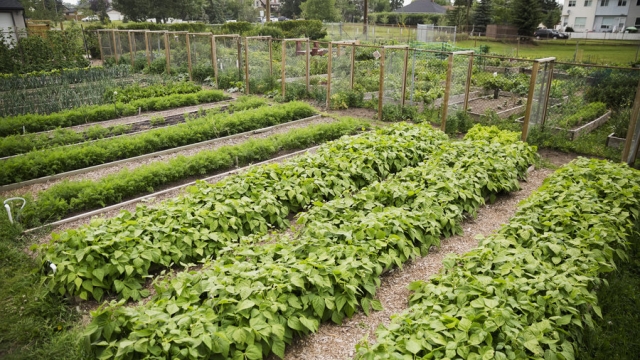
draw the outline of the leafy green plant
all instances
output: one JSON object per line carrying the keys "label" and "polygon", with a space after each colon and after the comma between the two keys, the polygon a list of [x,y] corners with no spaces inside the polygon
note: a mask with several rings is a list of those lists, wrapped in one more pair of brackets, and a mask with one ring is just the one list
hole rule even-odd
{"label": "leafy green plant", "polygon": [[443,260],[444,270],[428,282],[420,281],[413,283],[409,310],[395,317],[391,324],[378,330],[378,338],[375,346],[363,342],[358,348],[357,359],[416,357],[445,358],[482,358],[575,358],[576,342],[584,327],[593,328],[593,315],[603,316],[592,289],[604,285],[598,275],[615,270],[615,261],[626,260],[626,242],[640,215],[640,178],[636,171],[624,165],[598,160],[579,159],[559,170],[535,193],[522,203],[514,216],[498,233],[481,240],[478,248],[462,256],[452,255]]}
{"label": "leafy green plant", "polygon": [[231,114],[215,114],[173,126],[154,129],[146,132],[126,137],[111,138],[69,147],[36,151],[4,160],[0,173],[0,184],[7,184],[83,168],[158,151],[186,145],[296,120],[314,115],[316,111],[308,104],[297,102],[291,102],[282,105],[238,112]]}
{"label": "leafy green plant", "polygon": [[603,115],[607,112],[607,108],[605,103],[600,102],[594,102],[582,107],[574,113],[559,120],[555,123],[559,126],[566,129],[571,129],[577,126],[582,125],[594,120],[599,117]]}

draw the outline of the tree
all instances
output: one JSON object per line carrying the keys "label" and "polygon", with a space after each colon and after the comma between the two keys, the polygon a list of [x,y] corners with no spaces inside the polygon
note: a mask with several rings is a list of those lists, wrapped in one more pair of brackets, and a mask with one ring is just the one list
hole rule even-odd
{"label": "tree", "polygon": [[107,10],[109,6],[109,4],[107,0],[89,0],[89,7],[94,13],[98,15],[101,22],[105,23],[109,21],[109,18],[107,14]]}
{"label": "tree", "polygon": [[208,0],[205,4],[204,10],[208,23],[215,24],[221,24],[225,22],[226,18],[224,8],[224,4],[223,0]]}
{"label": "tree", "polygon": [[473,23],[477,31],[482,32],[486,31],[486,26],[491,23],[492,5],[490,0],[481,0],[476,9],[474,13]]}
{"label": "tree", "polygon": [[283,0],[280,11],[282,16],[293,19],[297,18],[301,15],[302,11],[300,7],[302,0]]}
{"label": "tree", "polygon": [[543,24],[548,28],[553,28],[560,22],[561,16],[561,10],[557,8],[550,11],[545,15],[544,14]]}
{"label": "tree", "polygon": [[513,0],[513,17],[512,21],[514,25],[518,27],[518,34],[521,35],[531,36],[537,28],[542,19],[542,13],[539,0]]}
{"label": "tree", "polygon": [[370,3],[373,8],[373,12],[378,13],[383,12],[387,12],[391,10],[389,0],[370,0]]}
{"label": "tree", "polygon": [[338,10],[335,5],[336,0],[308,0],[300,4],[300,6],[304,18],[310,20],[319,20],[332,22],[333,21],[339,21],[340,17]]}
{"label": "tree", "polygon": [[511,7],[513,0],[492,0],[492,8],[491,23],[496,24],[512,24],[513,14]]}
{"label": "tree", "polygon": [[450,6],[451,4],[452,3],[448,0],[434,0],[436,1],[432,1],[439,5],[444,6]]}
{"label": "tree", "polygon": [[390,10],[392,11],[403,7],[403,0],[390,0],[389,4],[390,6]]}
{"label": "tree", "polygon": [[25,16],[32,19],[47,20],[57,21],[62,20],[63,12],[63,4],[61,0],[20,0],[21,3],[25,9]]}

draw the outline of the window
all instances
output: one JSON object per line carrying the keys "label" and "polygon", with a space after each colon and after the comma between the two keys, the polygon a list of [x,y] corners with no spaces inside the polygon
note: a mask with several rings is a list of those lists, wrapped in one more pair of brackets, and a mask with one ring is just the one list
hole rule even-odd
{"label": "window", "polygon": [[576,17],[574,23],[574,30],[583,30],[585,29],[586,21],[586,17]]}
{"label": "window", "polygon": [[[586,7],[590,7],[592,4],[592,0],[585,0],[584,5]],[[640,0],[638,0],[639,1],[640,3]]]}
{"label": "window", "polygon": [[635,26],[640,26],[640,18],[636,18],[635,22]]}
{"label": "window", "polygon": [[601,4],[602,7],[605,7],[609,5],[609,0],[601,0],[600,4]]}
{"label": "window", "polygon": [[626,6],[627,4],[627,0],[618,0],[618,6]]}
{"label": "window", "polygon": [[575,7],[576,5],[576,0],[569,0],[568,5],[568,7]]}
{"label": "window", "polygon": [[599,27],[603,30],[608,30],[612,28],[614,23],[614,19],[612,18],[603,18],[602,21],[601,27]]}

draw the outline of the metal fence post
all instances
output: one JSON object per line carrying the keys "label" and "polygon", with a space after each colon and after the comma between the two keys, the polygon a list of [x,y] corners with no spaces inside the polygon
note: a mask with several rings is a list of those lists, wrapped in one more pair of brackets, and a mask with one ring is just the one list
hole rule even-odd
{"label": "metal fence post", "polygon": [[448,65],[446,79],[445,91],[441,107],[442,111],[441,130],[445,132],[446,126],[446,121],[448,109],[448,104],[450,95],[452,76],[453,59],[453,55],[451,52],[448,57]]}

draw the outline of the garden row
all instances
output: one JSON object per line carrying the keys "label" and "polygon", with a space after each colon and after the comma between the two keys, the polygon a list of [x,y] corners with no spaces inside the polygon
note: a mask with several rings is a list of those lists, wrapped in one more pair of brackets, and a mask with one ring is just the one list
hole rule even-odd
{"label": "garden row", "polygon": [[313,154],[308,154],[284,164],[275,164],[253,168],[239,175],[231,176],[212,185],[200,184],[183,197],[168,201],[157,207],[138,206],[135,213],[122,212],[118,217],[93,223],[89,226],[62,233],[42,249],[46,258],[57,265],[58,270],[49,283],[52,291],[67,294],[78,295],[85,299],[92,295],[100,301],[104,292],[116,293],[122,297],[138,299],[140,295],[138,290],[148,275],[175,264],[191,262],[217,255],[220,250],[238,241],[240,237],[252,234],[265,234],[269,229],[287,227],[289,214],[295,214],[315,202],[329,200],[357,190],[408,166],[415,166],[426,158],[445,141],[446,136],[427,127],[415,127],[403,124],[352,137],[344,138],[322,146]]}
{"label": "garden row", "polygon": [[0,136],[4,137],[32,132],[38,132],[51,130],[61,127],[67,127],[89,123],[103,121],[137,114],[141,111],[154,111],[225,100],[229,98],[223,92],[215,90],[202,90],[200,86],[189,83],[170,83],[153,85],[145,87],[133,86],[108,90],[102,95],[110,104],[84,106],[77,108],[49,114],[28,114],[1,118],[0,125]]}
{"label": "garden row", "polygon": [[521,359],[525,358],[574,359],[583,328],[594,326],[592,315],[602,316],[595,292],[599,286],[607,286],[598,276],[616,269],[615,261],[627,261],[625,251],[631,233],[638,230],[640,215],[640,174],[627,166],[598,160],[579,159],[559,170],[541,188],[522,204],[510,221],[496,234],[482,240],[478,248],[462,256],[453,255],[445,259],[443,272],[429,282],[414,282],[410,287],[414,292],[409,310],[395,318],[390,325],[378,330],[378,338],[375,345],[362,344],[358,351],[357,359],[389,359],[414,358]]}
{"label": "garden row", "polygon": [[[5,185],[111,162],[209,140],[305,118],[316,114],[316,109],[305,103],[295,102],[269,107],[264,106],[264,101],[244,101],[236,107],[246,106],[249,110],[232,113],[214,113],[180,124],[123,137],[109,138],[89,143],[30,152],[26,154],[4,160],[0,169],[0,185]],[[250,109],[256,105],[260,108]]]}
{"label": "garden row", "polygon": [[284,357],[285,347],[294,337],[317,331],[320,323],[330,319],[337,324],[361,307],[366,313],[381,306],[374,298],[382,272],[428,252],[429,247],[438,245],[441,237],[460,232],[464,209],[475,211],[488,195],[518,189],[518,176],[524,175],[529,163],[534,160],[535,150],[524,143],[495,142],[467,140],[460,142],[444,142],[435,148],[428,160],[414,167],[406,168],[382,182],[376,182],[350,197],[338,198],[325,204],[318,204],[304,218],[305,227],[292,237],[281,234],[243,238],[240,243],[229,247],[197,272],[185,272],[155,282],[157,295],[145,305],[129,308],[114,304],[94,313],[95,318],[85,331],[99,358],[112,357],[130,359],[148,356],[194,358],[206,357],[261,359],[271,353]]}
{"label": "garden row", "polygon": [[242,166],[272,158],[284,151],[297,151],[368,128],[368,123],[347,118],[336,122],[295,129],[281,135],[275,135],[262,139],[250,140],[237,145],[225,146],[216,149],[201,151],[194,155],[177,157],[165,162],[155,162],[130,170],[126,169],[94,181],[90,180],[68,181],[56,184],[37,194],[37,200],[33,201],[30,196],[25,196],[28,200],[25,208],[20,211],[20,221],[25,227],[30,228],[57,220],[70,214],[116,204],[124,200],[152,192],[159,187],[164,186],[196,176],[208,175],[231,170],[238,166]]}
{"label": "garden row", "polygon": [[260,98],[243,96],[229,104],[205,110],[200,108],[196,111],[186,112],[182,114],[162,116],[158,115],[142,120],[109,126],[105,124],[97,124],[85,129],[61,128],[52,131],[0,137],[0,157],[11,157],[37,150],[80,143],[148,130],[152,128],[168,126],[187,121],[187,120],[225,110],[230,113],[252,107],[257,108],[261,104],[266,105],[266,100]]}
{"label": "garden row", "polygon": [[72,84],[86,82],[92,82],[106,79],[123,78],[131,75],[129,66],[119,66],[105,67],[97,66],[99,67],[76,68],[46,71],[39,71],[23,74],[0,74],[0,91],[11,91],[51,86],[59,86],[65,84]]}

